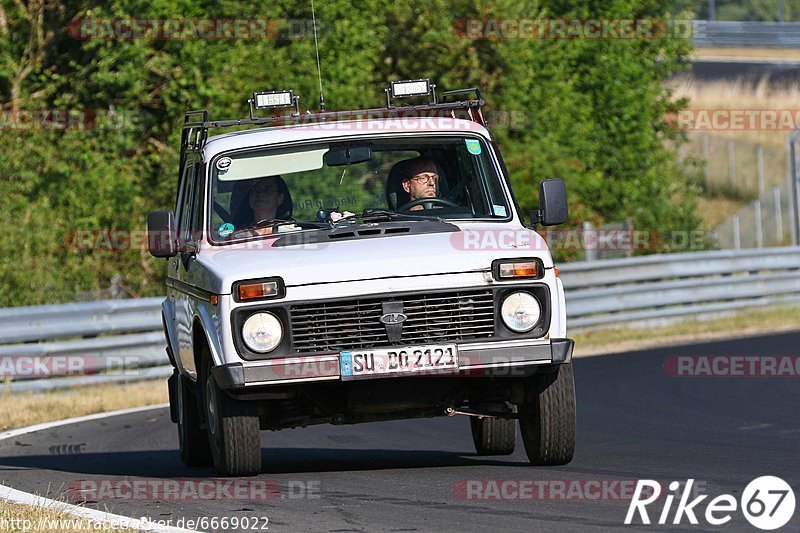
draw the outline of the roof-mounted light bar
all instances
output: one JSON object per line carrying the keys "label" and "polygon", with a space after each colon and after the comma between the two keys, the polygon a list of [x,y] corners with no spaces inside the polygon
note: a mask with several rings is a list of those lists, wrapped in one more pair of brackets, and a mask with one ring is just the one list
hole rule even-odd
{"label": "roof-mounted light bar", "polygon": [[268,91],[254,92],[252,98],[247,101],[250,107],[250,115],[251,119],[256,119],[255,109],[271,109],[283,107],[295,107],[295,111],[292,116],[296,116],[300,114],[299,107],[299,96],[295,96],[293,90],[285,90],[281,91]]}
{"label": "roof-mounted light bar", "polygon": [[392,99],[420,96],[429,96],[429,104],[434,105],[437,103],[435,89],[436,85],[432,83],[430,79],[421,79],[394,81],[390,81],[390,86],[385,89],[387,97],[387,107],[392,108],[396,106],[392,103]]}

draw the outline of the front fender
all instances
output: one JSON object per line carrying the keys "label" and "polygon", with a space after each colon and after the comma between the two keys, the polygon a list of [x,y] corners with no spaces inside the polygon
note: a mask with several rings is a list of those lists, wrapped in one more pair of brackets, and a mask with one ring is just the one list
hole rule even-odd
{"label": "front fender", "polygon": [[[193,323],[193,338],[197,339],[197,333],[194,329],[200,326],[211,353],[212,361],[213,366],[220,365],[223,361],[221,356],[222,350],[220,338],[221,326],[220,319],[219,308],[208,302],[198,302],[195,310]],[[216,334],[208,334],[213,331]]]}
{"label": "front fender", "polygon": [[167,297],[162,304],[162,323],[170,361],[173,367],[177,367],[177,363],[175,354],[179,353],[176,328],[174,318],[167,318],[175,316],[175,309],[174,302],[171,298]]}

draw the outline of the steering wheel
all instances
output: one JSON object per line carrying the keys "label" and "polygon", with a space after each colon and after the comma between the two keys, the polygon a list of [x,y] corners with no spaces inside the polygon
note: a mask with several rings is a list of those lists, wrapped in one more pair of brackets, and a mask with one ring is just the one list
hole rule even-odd
{"label": "steering wheel", "polygon": [[398,213],[407,213],[414,207],[422,205],[424,209],[428,210],[432,209],[434,204],[438,204],[442,206],[456,208],[460,208],[461,206],[449,200],[441,198],[422,198],[413,200],[396,209]]}

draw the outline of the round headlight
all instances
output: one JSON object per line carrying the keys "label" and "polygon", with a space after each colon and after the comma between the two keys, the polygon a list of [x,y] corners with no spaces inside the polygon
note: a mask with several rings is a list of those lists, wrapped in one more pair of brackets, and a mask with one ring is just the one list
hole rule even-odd
{"label": "round headlight", "polygon": [[503,302],[501,308],[501,317],[506,326],[513,331],[523,333],[532,330],[539,320],[541,316],[542,312],[541,306],[536,298],[527,292],[515,292],[506,297]]}
{"label": "round headlight", "polygon": [[242,335],[246,346],[255,352],[262,353],[268,352],[276,348],[280,344],[283,333],[282,325],[276,316],[271,313],[265,312],[260,312],[252,315],[245,321],[242,330]]}

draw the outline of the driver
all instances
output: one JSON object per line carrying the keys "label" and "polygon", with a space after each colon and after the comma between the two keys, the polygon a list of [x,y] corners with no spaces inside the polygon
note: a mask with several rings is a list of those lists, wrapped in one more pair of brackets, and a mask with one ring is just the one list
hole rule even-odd
{"label": "driver", "polygon": [[[427,157],[421,156],[409,161],[408,170],[401,183],[404,191],[408,194],[409,202],[416,200],[430,198],[437,198],[439,190],[439,178],[437,166],[433,160]],[[409,208],[410,211],[423,210],[423,205],[419,205]]]}

